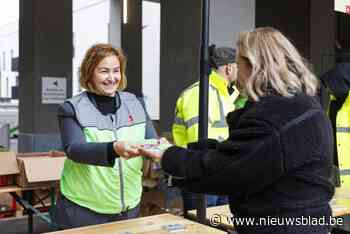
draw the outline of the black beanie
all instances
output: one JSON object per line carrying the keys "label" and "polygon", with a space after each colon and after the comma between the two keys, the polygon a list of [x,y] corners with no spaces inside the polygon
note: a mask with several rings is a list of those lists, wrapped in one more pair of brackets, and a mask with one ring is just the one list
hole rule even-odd
{"label": "black beanie", "polygon": [[215,68],[219,68],[221,66],[231,63],[235,63],[236,51],[234,48],[226,47],[222,47],[216,48],[215,45],[212,45],[209,49],[210,61],[210,65]]}

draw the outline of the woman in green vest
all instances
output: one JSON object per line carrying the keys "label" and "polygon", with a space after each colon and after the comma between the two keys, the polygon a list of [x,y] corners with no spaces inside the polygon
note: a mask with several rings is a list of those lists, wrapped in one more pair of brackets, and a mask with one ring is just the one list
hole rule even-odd
{"label": "woman in green vest", "polygon": [[96,44],[88,50],[81,64],[79,81],[81,86],[87,90],[65,101],[59,108],[58,117],[62,143],[67,156],[60,183],[61,196],[53,213],[53,220],[59,229],[64,229],[103,223],[137,217],[139,213],[139,207],[142,191],[142,177],[143,159],[139,157],[126,160],[130,157],[138,155],[139,151],[128,142],[140,141],[150,138],[157,138],[157,135],[142,103],[133,94],[121,91],[126,88],[126,78],[125,74],[126,60],[122,50],[114,48],[108,44]]}

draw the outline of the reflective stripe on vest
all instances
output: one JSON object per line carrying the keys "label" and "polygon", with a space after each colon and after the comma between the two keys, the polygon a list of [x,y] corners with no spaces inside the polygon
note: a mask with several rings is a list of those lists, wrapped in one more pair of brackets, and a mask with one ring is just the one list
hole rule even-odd
{"label": "reflective stripe on vest", "polygon": [[339,172],[341,176],[344,175],[350,175],[350,169],[342,169],[344,170],[340,170],[340,172]]}
{"label": "reflective stripe on vest", "polygon": [[337,127],[337,132],[350,132],[350,127]]}
{"label": "reflective stripe on vest", "polygon": [[[228,127],[226,121],[225,117],[223,104],[218,91],[214,86],[210,85],[210,88],[212,88],[212,90],[216,92],[217,100],[219,104],[220,116],[220,120],[214,122],[209,118],[208,122],[212,128],[224,128]],[[181,125],[187,128],[189,128],[199,123],[199,117],[197,116],[190,119],[186,121],[179,117],[175,116],[174,120],[174,124]]]}

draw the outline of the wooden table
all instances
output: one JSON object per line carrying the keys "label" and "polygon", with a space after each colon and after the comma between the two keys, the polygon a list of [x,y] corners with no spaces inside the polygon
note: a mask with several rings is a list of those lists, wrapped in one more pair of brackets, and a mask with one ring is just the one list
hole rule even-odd
{"label": "wooden table", "polygon": [[[334,196],[330,203],[332,210],[332,215],[335,217],[340,217],[350,215],[350,189],[342,188],[337,188]],[[207,213],[207,221],[210,222],[210,219],[215,216],[219,216],[220,222],[218,226],[226,230],[234,229],[231,219],[232,215],[230,210],[229,205],[210,207],[206,209]],[[196,214],[196,210],[191,210],[188,214],[190,218],[196,220],[197,218]]]}
{"label": "wooden table", "polygon": [[23,188],[20,187],[16,185],[13,185],[9,186],[4,186],[0,187],[0,194],[3,193],[18,192],[23,191]]}
{"label": "wooden table", "polygon": [[36,187],[21,187],[17,185],[12,185],[8,186],[1,186],[0,189],[0,194],[3,193],[20,192],[33,190],[44,189],[48,189],[54,187],[52,186]]}
{"label": "wooden table", "polygon": [[136,234],[144,234],[148,233],[157,234],[165,234],[170,233],[163,228],[163,226],[171,224],[182,224],[186,227],[183,231],[179,231],[175,233],[188,234],[223,234],[226,232],[204,225],[185,219],[181,217],[170,214],[163,214],[159,215],[151,216],[146,217],[104,224],[84,227],[55,232],[50,232],[50,234],[113,234],[121,234],[125,233]]}

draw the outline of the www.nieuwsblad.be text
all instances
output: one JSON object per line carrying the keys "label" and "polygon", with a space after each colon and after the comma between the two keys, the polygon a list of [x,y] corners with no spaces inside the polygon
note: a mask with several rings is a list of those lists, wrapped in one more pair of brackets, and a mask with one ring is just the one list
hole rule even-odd
{"label": "www.nieuwsblad.be text", "polygon": [[227,224],[237,226],[305,226],[310,225],[314,226],[319,225],[342,225],[344,221],[342,217],[314,217],[310,216],[292,217],[269,217],[271,216],[257,218],[251,217],[237,217],[218,214],[215,214],[210,217],[210,224],[213,226],[218,226],[223,224]]}

